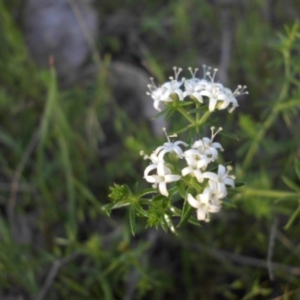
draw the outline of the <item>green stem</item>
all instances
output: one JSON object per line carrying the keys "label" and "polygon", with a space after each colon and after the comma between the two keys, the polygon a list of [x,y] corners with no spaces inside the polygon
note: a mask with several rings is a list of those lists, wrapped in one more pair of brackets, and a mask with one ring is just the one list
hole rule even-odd
{"label": "green stem", "polygon": [[[200,123],[199,122],[200,116],[200,114],[198,110],[200,108],[200,104],[197,100],[196,103],[196,110],[197,108],[196,113],[196,124]],[[196,132],[198,136],[199,133],[199,128],[200,127],[196,126]]]}
{"label": "green stem", "polygon": [[296,198],[300,197],[300,194],[298,193],[287,192],[283,191],[265,190],[260,190],[247,188],[247,189],[243,191],[243,194],[249,196],[259,196],[275,198],[279,199],[280,198]]}
{"label": "green stem", "polygon": [[195,127],[195,125],[191,124],[189,124],[189,125],[180,130],[179,130],[175,132],[174,133],[174,134],[178,134],[186,131],[193,127]]}
{"label": "green stem", "polygon": [[196,124],[195,125],[195,120],[180,106],[178,106],[177,109],[189,122],[195,126]]}
{"label": "green stem", "polygon": [[212,112],[208,111],[200,118],[202,119],[198,120],[197,121],[197,127],[200,128],[202,124],[206,122],[207,118],[208,119]]}
{"label": "green stem", "polygon": [[289,53],[284,52],[283,54],[285,63],[285,77],[286,79],[283,85],[279,96],[270,114],[267,119],[266,119],[262,125],[251,146],[247,153],[247,154],[243,163],[243,167],[245,171],[250,165],[253,160],[254,156],[258,150],[260,144],[266,134],[267,131],[272,125],[275,122],[280,111],[281,102],[285,99],[286,96],[288,91],[289,83],[287,79],[288,78],[290,77],[289,60]]}

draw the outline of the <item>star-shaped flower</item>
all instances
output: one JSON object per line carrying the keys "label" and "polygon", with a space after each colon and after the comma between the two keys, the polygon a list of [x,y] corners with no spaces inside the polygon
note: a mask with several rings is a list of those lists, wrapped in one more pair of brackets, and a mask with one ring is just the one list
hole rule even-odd
{"label": "star-shaped flower", "polygon": [[194,198],[191,194],[188,194],[187,199],[187,200],[192,207],[196,208],[197,212],[197,219],[199,220],[203,220],[207,222],[210,220],[209,215],[209,213],[215,213],[220,211],[221,207],[220,203],[216,198],[215,200],[214,196],[209,188],[208,187],[204,189],[203,193],[198,195]]}
{"label": "star-shaped flower", "polygon": [[168,136],[166,132],[166,128],[163,128],[163,132],[164,131],[167,138],[168,142],[164,143],[163,145],[158,147],[154,152],[155,155],[158,156],[159,159],[162,159],[166,153],[171,152],[169,153],[173,153],[175,152],[179,158],[183,158],[183,152],[179,145],[188,146],[188,144],[182,141],[179,141],[171,142],[170,137],[177,137],[177,135],[174,135]]}
{"label": "star-shaped flower", "polygon": [[221,126],[215,133],[214,131],[215,127],[212,126],[211,129],[212,135],[211,133],[211,138],[209,138],[205,137],[200,140],[196,141],[192,146],[192,148],[198,149],[199,153],[206,155],[213,161],[218,158],[218,150],[219,148],[222,152],[224,150],[220,143],[216,142],[213,142],[213,141],[215,137],[222,129]]}
{"label": "star-shaped flower", "polygon": [[[147,182],[152,183],[153,183],[153,187],[158,187],[159,190],[161,194],[167,197],[168,196],[167,183],[168,183],[180,180],[181,176],[176,174],[172,174],[170,169],[165,166],[162,162],[157,163],[159,164],[152,164],[147,167],[144,172],[144,177]],[[157,170],[157,174],[151,175],[148,174],[155,169]]]}
{"label": "star-shaped flower", "polygon": [[220,165],[218,167],[218,172],[217,174],[212,172],[205,172],[203,175],[204,178],[209,179],[209,185],[214,194],[216,194],[219,199],[221,199],[227,196],[227,190],[226,186],[236,187],[235,186],[234,181],[235,177],[231,175],[228,175],[229,171],[232,170],[232,166],[227,166],[227,168],[224,167],[226,166]]}

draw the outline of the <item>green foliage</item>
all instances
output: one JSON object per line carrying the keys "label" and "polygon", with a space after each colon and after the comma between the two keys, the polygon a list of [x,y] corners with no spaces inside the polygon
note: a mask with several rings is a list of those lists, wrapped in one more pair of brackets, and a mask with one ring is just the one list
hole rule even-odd
{"label": "green foliage", "polygon": [[[223,161],[232,161],[237,181],[244,182],[238,189],[230,190],[229,199],[224,199],[225,208],[211,222],[200,227],[192,207],[186,202],[187,186],[181,182],[174,183],[169,190],[170,198],[153,194],[156,190],[143,183],[134,187],[134,182],[142,181],[144,165],[139,156],[140,149],[149,153],[163,140],[152,136],[145,125],[136,126],[114,100],[107,86],[107,69],[111,60],[105,58],[97,79],[88,85],[78,84],[66,90],[61,88],[55,73],[55,63],[44,69],[37,67],[29,57],[19,25],[20,21],[13,18],[23,10],[23,2],[0,0],[0,259],[0,298],[34,299],[42,292],[53,269],[57,271],[43,299],[123,299],[133,291],[132,299],[269,299],[299,299],[299,265],[300,161],[299,157],[300,57],[299,53],[300,25],[291,18],[298,1],[275,1],[269,9],[265,1],[254,1],[232,7],[222,7],[210,1],[149,1],[142,4],[133,0],[96,3],[104,21],[125,7],[135,16],[140,18],[139,26],[129,28],[136,52],[132,61],[139,61],[160,83],[164,82],[172,65],[194,66],[211,61],[218,61],[221,36],[223,28],[222,13],[230,10],[234,21],[232,62],[229,71],[231,83],[247,83],[250,95],[239,101],[240,106],[229,120],[221,119],[219,125],[226,129],[219,134],[225,149]],[[205,106],[194,108],[190,102],[170,106],[161,114],[168,117],[178,135],[184,135],[189,142],[197,132],[195,124],[185,123],[204,112]],[[103,124],[110,121],[120,144],[117,154],[112,158],[104,159],[106,130]],[[119,55],[126,51],[121,38],[111,36],[101,39],[101,48]],[[269,247],[273,249],[271,260],[276,283],[270,281],[266,267]],[[269,245],[272,226],[278,230],[273,248]],[[161,226],[170,234],[148,228]]]}

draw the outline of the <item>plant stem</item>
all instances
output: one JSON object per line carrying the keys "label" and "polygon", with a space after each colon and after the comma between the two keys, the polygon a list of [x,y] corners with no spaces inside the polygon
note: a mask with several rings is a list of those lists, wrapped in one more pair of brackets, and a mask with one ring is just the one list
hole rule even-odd
{"label": "plant stem", "polygon": [[180,106],[178,106],[177,109],[191,124],[195,126],[196,124],[195,125],[195,120]]}

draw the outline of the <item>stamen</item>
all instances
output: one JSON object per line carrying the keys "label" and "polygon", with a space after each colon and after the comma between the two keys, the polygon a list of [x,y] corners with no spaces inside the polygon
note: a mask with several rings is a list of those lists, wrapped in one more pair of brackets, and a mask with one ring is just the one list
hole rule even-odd
{"label": "stamen", "polygon": [[233,96],[237,96],[245,94],[248,94],[248,91],[246,91],[247,86],[246,85],[242,86],[243,85],[238,85],[236,89],[232,94]]}
{"label": "stamen", "polygon": [[213,141],[213,140],[218,133],[224,129],[222,127],[218,127],[220,128],[215,132],[214,133],[215,128],[213,125],[211,128],[212,135],[211,136],[211,141]]}
{"label": "stamen", "polygon": [[144,160],[151,158],[149,156],[145,154],[144,150],[141,150],[140,153],[141,157],[142,155]]}
{"label": "stamen", "polygon": [[182,72],[182,68],[178,68],[175,66],[173,68],[176,82],[178,79],[179,74]]}
{"label": "stamen", "polygon": [[169,142],[170,142],[169,135],[168,137],[166,129],[164,126],[162,129],[164,132],[168,141]]}
{"label": "stamen", "polygon": [[164,131],[164,132],[169,143],[171,143],[171,142],[170,138],[175,137],[177,137],[177,134],[169,135],[168,136],[167,131],[165,127],[161,129]]}
{"label": "stamen", "polygon": [[207,67],[204,63],[202,66],[203,72],[203,79],[205,79],[206,75],[206,71]]}
{"label": "stamen", "polygon": [[197,68],[194,69],[194,72],[193,70],[190,66],[188,69],[192,76],[192,78],[195,78],[196,76],[196,74],[199,69]]}

